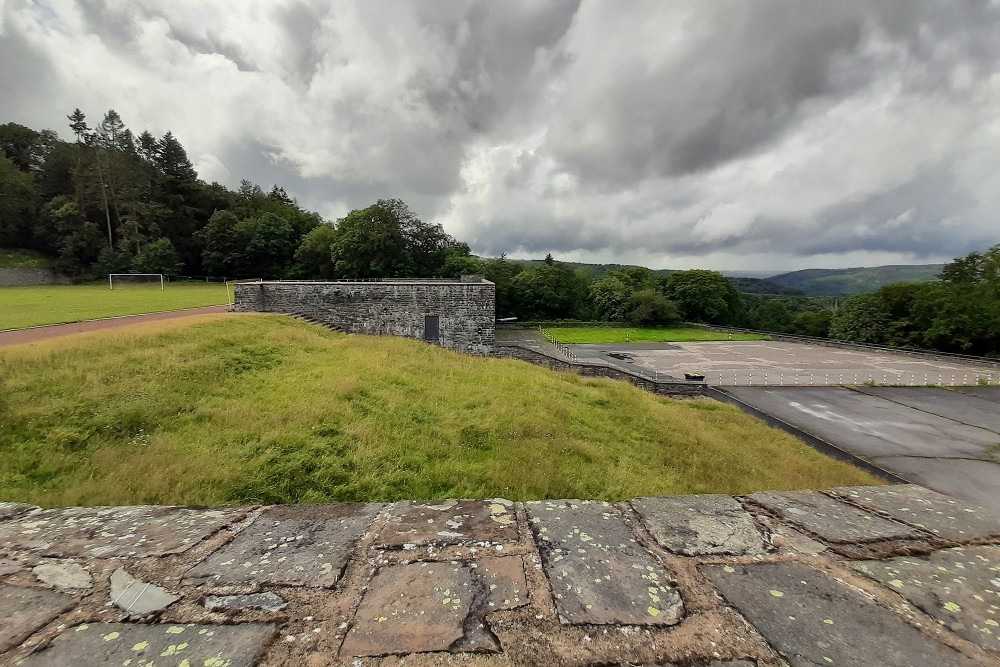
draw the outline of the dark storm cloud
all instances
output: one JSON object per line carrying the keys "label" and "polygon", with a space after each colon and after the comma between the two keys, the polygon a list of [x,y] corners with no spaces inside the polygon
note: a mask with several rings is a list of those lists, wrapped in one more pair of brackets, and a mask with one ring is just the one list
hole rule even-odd
{"label": "dark storm cloud", "polygon": [[[882,32],[926,65],[921,77],[910,85],[940,87],[958,56],[983,71],[997,67],[999,15],[992,3],[976,1],[960,5],[938,2],[858,2],[851,0],[825,3],[760,0],[704,3],[699,17],[677,27],[681,33],[705,31],[711,33],[684,46],[677,57],[651,66],[620,67],[597,77],[599,85],[590,89],[582,79],[579,103],[567,109],[549,137],[552,150],[565,165],[585,179],[621,184],[652,176],[673,176],[706,169],[766,146],[796,127],[802,107],[812,101],[828,107],[874,79],[886,65],[877,54],[862,52],[866,40]],[[947,58],[937,51],[948,50]]]}

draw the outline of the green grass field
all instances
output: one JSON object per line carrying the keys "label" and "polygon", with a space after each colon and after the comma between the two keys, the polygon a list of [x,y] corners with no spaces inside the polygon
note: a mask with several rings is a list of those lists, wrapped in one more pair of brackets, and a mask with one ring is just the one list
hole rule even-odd
{"label": "green grass field", "polygon": [[602,343],[631,342],[687,342],[737,340],[741,341],[754,340],[764,340],[768,337],[759,334],[729,333],[693,327],[560,327],[545,329],[548,333],[560,342],[567,344]]}
{"label": "green grass field", "polygon": [[153,323],[0,349],[0,500],[31,502],[47,506],[148,503],[208,504],[505,497],[510,499],[585,498],[616,500],[635,496],[709,492],[730,493],[877,483],[868,474],[825,456],[729,406],[710,401],[671,401],[623,383],[555,372],[519,361],[470,357],[408,339],[346,335],[277,315],[221,315]]}
{"label": "green grass field", "polygon": [[92,319],[224,304],[230,302],[224,283],[182,283],[168,284],[165,290],[160,291],[159,285],[123,285],[112,290],[106,284],[0,287],[0,330],[22,328],[41,325],[81,321]]}

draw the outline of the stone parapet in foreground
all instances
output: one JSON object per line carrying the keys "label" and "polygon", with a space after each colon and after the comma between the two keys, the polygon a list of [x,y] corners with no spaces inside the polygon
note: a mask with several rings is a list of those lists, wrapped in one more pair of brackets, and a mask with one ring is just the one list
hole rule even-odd
{"label": "stone parapet in foreground", "polygon": [[0,664],[32,667],[91,664],[220,667],[299,665],[673,665],[694,666],[862,665],[953,666],[1000,665],[1000,516],[910,484],[813,492],[645,498],[614,504],[573,500],[518,503],[477,500],[225,508],[141,507],[44,509],[0,503]]}

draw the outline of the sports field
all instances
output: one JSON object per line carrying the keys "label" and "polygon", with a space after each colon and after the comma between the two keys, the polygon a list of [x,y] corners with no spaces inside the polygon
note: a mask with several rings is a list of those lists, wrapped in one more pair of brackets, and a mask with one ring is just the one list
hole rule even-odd
{"label": "sports field", "polygon": [[158,285],[123,285],[112,290],[105,284],[36,286],[24,287],[0,287],[0,330],[13,329],[94,319],[226,304],[229,300],[226,285],[218,282],[208,283],[171,283],[162,292]]}
{"label": "sports field", "polygon": [[757,334],[732,333],[716,331],[695,327],[558,327],[545,330],[559,342],[570,344],[634,342],[686,342],[736,340],[763,340],[768,337]]}
{"label": "sports field", "polygon": [[877,483],[864,472],[820,454],[794,438],[719,402],[667,400],[626,383],[556,372],[520,361],[472,357],[409,339],[338,334],[285,316],[242,314],[179,319],[0,348],[4,387],[0,394],[0,499],[50,505],[275,503],[505,497],[510,499],[577,498],[619,500],[636,496],[693,493],[741,493]]}

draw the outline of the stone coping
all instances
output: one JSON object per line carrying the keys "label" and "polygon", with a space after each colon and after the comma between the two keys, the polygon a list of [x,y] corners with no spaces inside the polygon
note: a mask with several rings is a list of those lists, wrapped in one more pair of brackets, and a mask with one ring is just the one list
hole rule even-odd
{"label": "stone coping", "polygon": [[811,665],[1000,665],[1000,516],[911,484],[796,492],[639,498],[613,504],[579,500],[512,502],[502,499],[208,508],[151,506],[47,509],[0,502],[0,665],[92,665],[216,667],[315,665],[673,665],[688,667]]}

